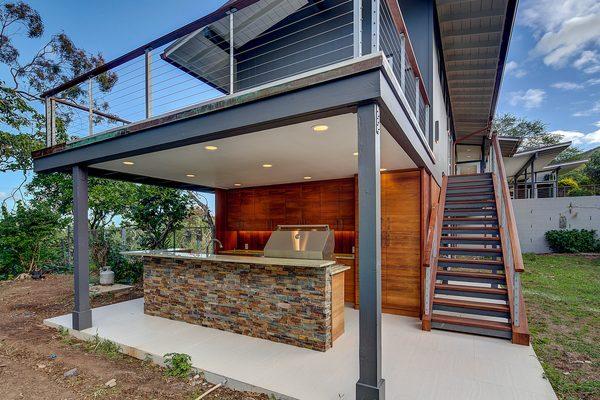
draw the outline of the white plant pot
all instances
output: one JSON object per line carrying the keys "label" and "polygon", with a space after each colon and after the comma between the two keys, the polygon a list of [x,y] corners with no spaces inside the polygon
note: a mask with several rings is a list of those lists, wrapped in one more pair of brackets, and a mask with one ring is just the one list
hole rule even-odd
{"label": "white plant pot", "polygon": [[100,285],[113,285],[114,283],[114,272],[110,270],[110,266],[109,268],[108,266],[103,268],[100,272]]}

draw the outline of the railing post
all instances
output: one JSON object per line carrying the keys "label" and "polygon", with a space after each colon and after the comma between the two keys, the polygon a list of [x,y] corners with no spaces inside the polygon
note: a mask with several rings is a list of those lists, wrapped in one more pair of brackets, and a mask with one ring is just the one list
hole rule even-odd
{"label": "railing post", "polygon": [[93,81],[91,76],[88,80],[88,97],[89,107],[88,116],[89,122],[88,133],[90,136],[93,135],[94,116],[93,111],[93,90],[92,92],[93,85]]}
{"label": "railing post", "polygon": [[52,97],[45,98],[46,131],[46,147],[53,147],[56,143],[56,120],[55,116],[56,108],[56,103]]}
{"label": "railing post", "polygon": [[401,63],[400,67],[401,73],[400,80],[400,84],[402,92],[405,93],[406,85],[406,48],[405,37],[404,33],[400,33],[400,41],[401,57],[400,61]]}
{"label": "railing post", "polygon": [[520,288],[521,284],[520,277],[520,273],[515,271],[513,275],[513,301],[514,305],[513,316],[513,322],[514,326],[519,327],[520,323],[520,293],[521,289]]}
{"label": "railing post", "polygon": [[429,122],[430,106],[428,105],[426,105],[424,110],[425,116],[425,124],[424,129],[425,127],[425,131],[424,133],[426,137],[429,137],[430,141],[430,145],[432,149],[433,147],[433,143],[435,138],[431,137],[431,135],[429,135]]}
{"label": "railing post", "polygon": [[229,12],[229,94],[234,94],[235,75],[234,77],[235,71],[234,46],[234,15],[235,9],[231,9]]}
{"label": "railing post", "polygon": [[420,81],[419,77],[415,77],[415,109],[414,111],[416,119],[418,125],[419,119],[419,99],[420,95],[419,84]]}
{"label": "railing post", "polygon": [[152,75],[151,77],[152,69],[152,49],[146,49],[145,52],[145,110],[146,118],[151,118],[152,116],[153,99],[152,88]]}
{"label": "railing post", "polygon": [[353,5],[353,50],[354,58],[361,57],[362,47],[362,0],[354,0]]}
{"label": "railing post", "polygon": [[361,49],[361,54],[363,55],[375,53],[379,51],[379,4],[379,0],[362,0],[361,23],[361,29],[362,33],[361,36],[362,40]]}

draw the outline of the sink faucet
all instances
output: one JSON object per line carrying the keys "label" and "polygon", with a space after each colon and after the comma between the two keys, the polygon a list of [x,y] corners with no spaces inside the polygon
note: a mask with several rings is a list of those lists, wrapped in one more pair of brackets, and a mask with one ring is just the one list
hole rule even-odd
{"label": "sink faucet", "polygon": [[214,243],[218,243],[219,247],[219,249],[223,249],[223,245],[221,241],[219,239],[215,238],[214,238],[207,244],[206,249],[206,254],[209,254],[210,245]]}

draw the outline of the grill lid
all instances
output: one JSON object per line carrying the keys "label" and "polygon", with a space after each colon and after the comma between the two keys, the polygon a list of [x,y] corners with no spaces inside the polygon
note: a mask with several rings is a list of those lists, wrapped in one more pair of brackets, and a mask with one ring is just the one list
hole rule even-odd
{"label": "grill lid", "polygon": [[330,229],[328,225],[279,225],[276,230],[272,233],[264,249],[264,257],[324,260],[334,260],[334,232]]}

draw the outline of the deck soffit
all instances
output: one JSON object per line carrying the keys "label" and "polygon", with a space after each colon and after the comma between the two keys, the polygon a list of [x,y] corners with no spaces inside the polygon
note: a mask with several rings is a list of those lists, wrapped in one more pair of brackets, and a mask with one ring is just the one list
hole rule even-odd
{"label": "deck soffit", "polygon": [[516,0],[436,0],[438,21],[448,85],[456,135],[459,140],[475,131],[482,130],[479,134],[471,136],[465,143],[479,144],[488,133],[489,122],[493,116],[505,59],[516,6]]}

